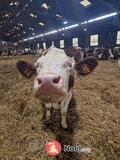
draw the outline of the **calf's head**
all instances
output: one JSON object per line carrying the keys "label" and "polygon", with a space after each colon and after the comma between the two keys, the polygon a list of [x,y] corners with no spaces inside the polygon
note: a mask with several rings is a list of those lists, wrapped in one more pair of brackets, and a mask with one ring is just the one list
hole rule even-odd
{"label": "calf's head", "polygon": [[66,96],[71,87],[73,86],[75,71],[77,71],[78,75],[86,75],[92,72],[97,65],[97,61],[94,57],[90,57],[83,60],[78,63],[75,63],[74,58],[71,58],[67,56],[63,50],[59,49],[52,49],[48,51],[48,53],[39,58],[34,65],[24,61],[18,61],[17,64],[17,68],[20,72],[22,74],[27,78],[29,78],[33,75],[35,74],[36,76],[34,81],[34,85],[33,89],[34,95],[41,98],[42,99],[48,98],[52,101],[54,102],[59,100],[65,96]]}

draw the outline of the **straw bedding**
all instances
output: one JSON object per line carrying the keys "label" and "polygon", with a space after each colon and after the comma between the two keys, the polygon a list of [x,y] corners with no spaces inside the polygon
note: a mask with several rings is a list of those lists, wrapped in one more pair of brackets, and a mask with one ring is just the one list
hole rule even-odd
{"label": "straw bedding", "polygon": [[60,112],[56,110],[52,111],[52,118],[50,122],[45,122],[44,118],[44,107],[42,107],[40,101],[34,98],[32,94],[32,90],[34,77],[32,79],[28,80],[20,76],[15,66],[16,61],[21,59],[24,60],[34,62],[36,58],[33,56],[23,56],[19,57],[1,57],[0,60],[0,160],[49,160],[53,159],[47,156],[44,149],[44,145],[48,142],[52,140],[57,140],[63,145],[68,145],[68,144],[73,146],[78,145],[84,147],[91,148],[91,154],[70,153],[66,153],[62,151],[59,156],[55,158],[58,160],[120,160],[120,69],[116,61],[101,61],[95,71],[91,74],[83,78],[77,78],[74,87],[74,95],[72,100],[69,106],[68,117],[69,131],[63,131],[60,126],[61,117]]}

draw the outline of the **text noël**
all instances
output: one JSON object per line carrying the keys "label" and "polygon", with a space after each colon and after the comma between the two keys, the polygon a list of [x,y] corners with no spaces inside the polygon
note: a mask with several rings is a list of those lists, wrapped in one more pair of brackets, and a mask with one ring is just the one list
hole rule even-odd
{"label": "text no\u00ebl", "polygon": [[81,151],[81,147],[80,146],[76,146],[64,145],[64,152],[80,152]]}

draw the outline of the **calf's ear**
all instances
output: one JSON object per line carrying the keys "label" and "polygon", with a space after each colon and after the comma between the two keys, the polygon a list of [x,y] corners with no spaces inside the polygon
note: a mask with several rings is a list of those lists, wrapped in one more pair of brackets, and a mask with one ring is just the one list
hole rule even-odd
{"label": "calf's ear", "polygon": [[16,64],[16,66],[18,70],[21,74],[27,78],[29,78],[34,74],[36,73],[36,69],[35,66],[27,62],[23,61],[18,61]]}
{"label": "calf's ear", "polygon": [[98,62],[96,58],[91,56],[92,57],[88,57],[79,62],[75,64],[75,68],[79,76],[80,75],[84,76],[88,74],[89,74],[95,69],[98,64]]}

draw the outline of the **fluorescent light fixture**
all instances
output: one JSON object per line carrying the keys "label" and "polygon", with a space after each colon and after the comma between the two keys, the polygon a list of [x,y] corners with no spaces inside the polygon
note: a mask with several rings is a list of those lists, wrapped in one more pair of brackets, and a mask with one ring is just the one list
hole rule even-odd
{"label": "fluorescent light fixture", "polygon": [[56,14],[57,17],[62,18],[62,16],[58,14]]}
{"label": "fluorescent light fixture", "polygon": [[64,28],[64,30],[65,30],[77,27],[79,26],[79,24],[75,24]]}
{"label": "fluorescent light fixture", "polygon": [[91,5],[91,4],[92,3],[87,0],[82,0],[80,3],[85,7],[87,7]]}
{"label": "fluorescent light fixture", "polygon": [[18,30],[20,28],[16,26],[13,26],[15,27],[13,28]]}
{"label": "fluorescent light fixture", "polygon": [[28,41],[28,38],[22,40],[25,41],[23,42]]}
{"label": "fluorescent light fixture", "polygon": [[28,27],[30,28],[28,29],[33,31],[34,29],[35,28]]}
{"label": "fluorescent light fixture", "polygon": [[39,25],[44,26],[45,24],[41,22],[39,22]]}
{"label": "fluorescent light fixture", "polygon": [[85,24],[90,23],[101,20],[111,17],[115,16],[119,13],[116,12],[114,12],[103,16],[97,17],[93,19],[91,19],[87,21],[82,22],[81,24]]}
{"label": "fluorescent light fixture", "polygon": [[16,16],[16,17],[20,15],[20,12],[18,12]]}
{"label": "fluorescent light fixture", "polygon": [[[81,25],[87,24],[90,23],[104,19],[118,15],[118,13],[116,12],[114,12],[103,16],[97,17],[93,19],[91,19],[87,21],[82,22],[78,24],[76,24],[62,28],[48,32],[47,32],[43,34],[42,34],[32,37],[24,39],[23,40],[23,41],[27,41],[33,39],[46,36],[52,34],[59,32],[63,32],[62,31],[77,27]],[[84,31],[87,31],[85,28]],[[34,30],[33,27],[32,29]],[[31,29],[30,27],[29,29]]]}
{"label": "fluorescent light fixture", "polygon": [[87,31],[87,28],[84,28],[84,31]]}
{"label": "fluorescent light fixture", "polygon": [[85,22],[81,22],[81,24],[87,24],[89,22],[87,21],[83,21]]}
{"label": "fluorescent light fixture", "polygon": [[3,17],[9,17],[9,14],[6,13]]}
{"label": "fluorescent light fixture", "polygon": [[89,23],[96,21],[93,19],[91,19],[86,22]]}
{"label": "fluorescent light fixture", "polygon": [[64,21],[63,24],[68,24],[68,22],[66,21]]}
{"label": "fluorescent light fixture", "polygon": [[29,16],[34,17],[34,14],[32,13],[30,13]]}
{"label": "fluorescent light fixture", "polygon": [[12,1],[9,5],[11,6],[15,4],[13,3]]}
{"label": "fluorescent light fixture", "polygon": [[19,6],[19,2],[14,2],[14,4],[15,6]]}
{"label": "fluorescent light fixture", "polygon": [[42,7],[48,10],[48,6],[45,2],[44,4],[43,2]]}
{"label": "fluorescent light fixture", "polygon": [[26,4],[25,7],[26,9],[28,6],[28,4]]}
{"label": "fluorescent light fixture", "polygon": [[56,30],[54,30],[48,33],[52,34],[59,32]]}
{"label": "fluorescent light fixture", "polygon": [[98,17],[94,19],[89,20],[88,23],[94,22],[97,21],[111,17],[117,15],[117,12],[116,12],[102,16]]}
{"label": "fluorescent light fixture", "polygon": [[22,23],[18,23],[18,27],[19,26],[23,27],[23,24]]}
{"label": "fluorescent light fixture", "polygon": [[29,16],[31,16],[33,18],[37,18],[37,15],[36,15],[32,13],[30,13]]}

